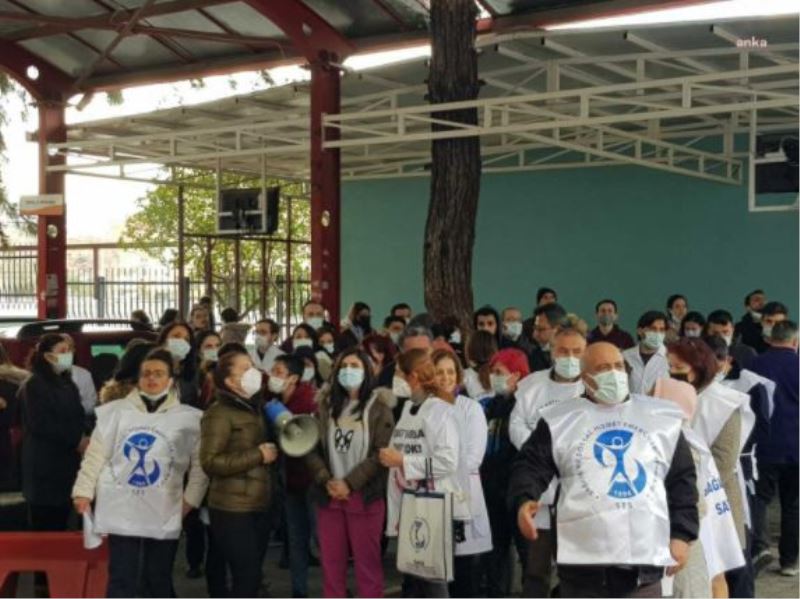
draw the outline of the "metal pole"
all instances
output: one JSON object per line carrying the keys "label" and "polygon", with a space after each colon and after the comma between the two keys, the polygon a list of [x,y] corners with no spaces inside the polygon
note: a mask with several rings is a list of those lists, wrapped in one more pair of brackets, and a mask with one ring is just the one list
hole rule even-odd
{"label": "metal pole", "polygon": [[185,206],[184,197],[184,188],[181,184],[178,188],[178,307],[180,318],[184,320],[187,316],[185,310],[187,297],[184,283],[185,269],[184,226]]}
{"label": "metal pole", "polygon": [[211,237],[206,237],[206,252],[204,264],[205,268],[204,278],[205,276],[205,293],[209,298],[213,298],[213,274],[212,251],[212,241]]}
{"label": "metal pole", "polygon": [[260,318],[267,318],[267,267],[266,252],[267,240],[262,238],[261,243],[261,267],[260,290],[260,298],[259,302]]}
{"label": "metal pole", "polygon": [[234,266],[235,270],[234,291],[235,298],[234,299],[234,306],[237,312],[240,312],[241,306],[241,239],[237,236],[234,242],[234,259],[235,263]]}

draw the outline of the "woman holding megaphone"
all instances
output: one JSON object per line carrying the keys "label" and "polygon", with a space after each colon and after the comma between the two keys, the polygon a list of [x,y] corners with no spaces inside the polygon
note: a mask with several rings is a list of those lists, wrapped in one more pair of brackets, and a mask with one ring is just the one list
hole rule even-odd
{"label": "woman holding megaphone", "polygon": [[246,352],[235,350],[221,356],[213,372],[215,399],[204,415],[201,424],[201,444],[200,453],[202,465],[210,480],[208,498],[211,532],[231,569],[232,577],[231,597],[257,597],[261,581],[262,566],[269,534],[268,510],[273,493],[270,465],[277,459],[277,447],[270,441],[262,413],[262,373],[254,368],[252,360]]}
{"label": "woman holding megaphone", "polygon": [[354,562],[358,597],[381,597],[383,593],[383,573],[381,557],[381,543],[385,509],[385,492],[387,481],[387,469],[379,463],[379,450],[388,445],[394,425],[392,408],[395,401],[391,393],[373,390],[374,378],[368,357],[363,351],[352,348],[344,351],[337,361],[332,372],[332,382],[319,392],[320,443],[317,450],[306,456],[315,484],[315,498],[317,502],[317,521],[323,573],[323,593],[325,597],[347,597],[347,568],[350,548]]}

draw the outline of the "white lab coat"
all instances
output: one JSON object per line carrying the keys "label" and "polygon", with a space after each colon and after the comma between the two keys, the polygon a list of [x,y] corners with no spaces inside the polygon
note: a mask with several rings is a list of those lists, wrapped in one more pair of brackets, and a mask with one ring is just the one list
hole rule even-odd
{"label": "white lab coat", "polygon": [[250,349],[250,355],[255,367],[262,372],[269,373],[273,366],[276,357],[285,354],[280,348],[274,345],[271,345],[264,354],[263,358],[259,356],[258,351],[254,348]]}
{"label": "white lab coat", "polygon": [[548,369],[531,373],[519,382],[515,395],[516,401],[511,413],[509,423],[509,436],[513,445],[520,450],[538,424],[540,410],[548,406],[563,400],[577,397],[583,394],[584,388],[582,381],[570,382],[556,382],[552,376],[552,369]]}
{"label": "white lab coat", "polygon": [[78,389],[81,403],[86,414],[90,415],[94,413],[94,409],[98,402],[98,396],[91,373],[86,369],[74,364],[71,369],[71,377]]}
{"label": "white lab coat", "polygon": [[624,351],[623,356],[626,362],[630,366],[631,370],[629,381],[630,393],[649,395],[658,378],[669,378],[669,368],[666,349],[663,344],[652,356],[645,365],[639,351],[640,347],[637,345]]}
{"label": "white lab coat", "polygon": [[396,425],[390,442],[391,446],[404,454],[402,468],[390,468],[387,493],[387,536],[397,536],[403,489],[417,489],[427,481],[432,483],[432,490],[453,493],[453,514],[455,519],[469,520],[469,506],[459,484],[458,473],[460,446],[459,426],[454,407],[443,400],[435,397],[428,397],[414,414],[410,411],[417,405],[410,401],[405,402],[401,416]]}
{"label": "white lab coat", "polygon": [[460,445],[458,475],[461,488],[468,494],[471,520],[465,524],[465,541],[455,545],[455,555],[473,555],[487,552],[492,550],[491,530],[480,475],[479,469],[485,455],[488,435],[488,428],[484,413],[479,403],[460,394],[456,399],[455,405],[460,437]]}

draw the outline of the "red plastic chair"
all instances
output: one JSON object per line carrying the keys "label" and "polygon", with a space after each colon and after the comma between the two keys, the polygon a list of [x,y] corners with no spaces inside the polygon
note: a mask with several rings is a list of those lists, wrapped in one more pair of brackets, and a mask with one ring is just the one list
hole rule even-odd
{"label": "red plastic chair", "polygon": [[44,572],[47,578],[50,597],[105,597],[108,575],[108,546],[105,541],[98,549],[86,550],[83,546],[83,533],[65,532],[14,532],[0,534],[0,597],[16,597],[17,573],[26,572]]}

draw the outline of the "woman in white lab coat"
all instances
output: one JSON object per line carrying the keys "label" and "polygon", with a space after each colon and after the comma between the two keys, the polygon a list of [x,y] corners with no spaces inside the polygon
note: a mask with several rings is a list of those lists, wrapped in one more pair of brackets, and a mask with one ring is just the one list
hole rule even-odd
{"label": "woman in white lab coat", "polygon": [[[461,487],[469,497],[470,520],[464,523],[463,534],[456,534],[454,568],[455,580],[450,586],[450,594],[454,597],[479,597],[480,571],[478,556],[492,550],[491,530],[479,470],[486,451],[488,431],[485,415],[479,403],[463,395],[457,395],[454,399],[459,428],[460,444],[458,476]],[[450,350],[440,349],[431,354],[440,388],[456,392],[462,383],[463,373],[460,362]]]}
{"label": "woman in white lab coat", "polygon": [[[460,450],[460,439],[457,413],[452,404],[452,394],[438,385],[432,360],[425,350],[413,349],[399,355],[396,375],[407,387],[405,391],[410,400],[404,403],[402,414],[395,427],[389,447],[380,450],[379,461],[386,467],[390,468],[387,495],[387,536],[397,536],[398,532],[403,489],[425,488],[452,493],[454,520],[469,519],[469,507],[460,487],[458,474]],[[434,582],[408,575],[403,583],[408,597],[448,597],[447,583]]]}

